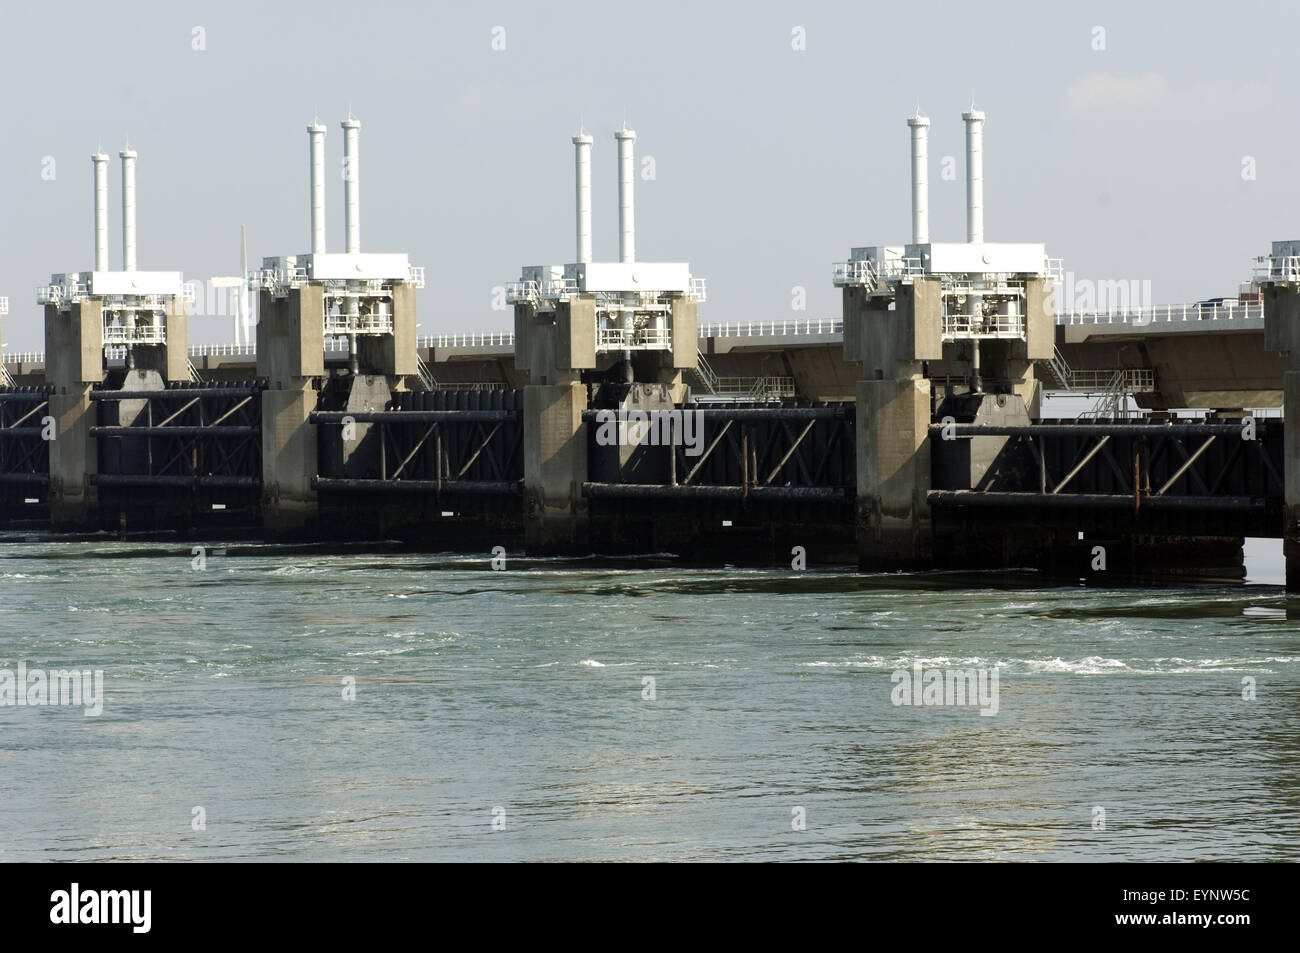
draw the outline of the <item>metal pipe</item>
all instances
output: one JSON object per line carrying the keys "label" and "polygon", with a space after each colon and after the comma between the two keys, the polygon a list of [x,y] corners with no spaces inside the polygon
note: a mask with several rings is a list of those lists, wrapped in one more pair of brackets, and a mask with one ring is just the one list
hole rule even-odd
{"label": "metal pipe", "polygon": [[254,488],[261,485],[261,476],[180,475],[160,475],[98,474],[93,473],[88,475],[92,485],[123,486],[200,486],[223,487],[243,487]]}
{"label": "metal pipe", "polygon": [[326,253],[325,185],[325,167],[324,140],[327,130],[325,126],[314,120],[307,128],[309,134],[311,226],[311,251],[313,255],[321,255]]}
{"label": "metal pipe", "polygon": [[[857,409],[851,404],[836,404],[834,405],[809,407],[735,408],[695,407],[685,406],[660,413],[679,412],[683,414],[698,414],[707,419],[747,421],[798,420],[804,421],[812,419],[854,419]],[[603,422],[609,419],[606,415],[627,412],[613,409],[600,410],[584,410],[580,418],[585,422]],[[943,425],[932,425],[937,429]]]}
{"label": "metal pipe", "polygon": [[945,431],[957,437],[990,436],[1030,436],[1047,437],[1110,436],[1121,438],[1132,436],[1195,436],[1204,438],[1212,435],[1241,437],[1241,426],[1234,424],[1050,424],[1010,425],[1005,426],[957,423],[948,425],[933,423],[928,427],[931,434],[942,435]]}
{"label": "metal pipe", "polygon": [[618,191],[620,239],[619,243],[620,261],[624,263],[635,262],[634,163],[633,144],[636,138],[636,133],[625,126],[614,134],[618,144],[618,160],[619,176]]}
{"label": "metal pipe", "polygon": [[123,270],[129,272],[137,271],[136,242],[136,183],[135,166],[137,155],[135,151],[127,147],[119,153],[122,164],[122,189],[123,220],[122,227],[123,253]]}
{"label": "metal pipe", "polygon": [[108,229],[107,166],[109,159],[108,155],[96,151],[92,156],[94,184],[94,218],[95,246],[94,271],[101,272],[108,270]]}
{"label": "metal pipe", "polygon": [[912,240],[914,244],[929,244],[928,215],[928,129],[931,121],[926,117],[919,114],[919,106],[917,112],[907,121],[911,132],[912,178]]}
{"label": "metal pipe", "polygon": [[176,426],[93,426],[89,428],[89,436],[96,437],[189,437],[195,436],[218,437],[239,436],[261,433],[260,425],[178,425]]}
{"label": "metal pipe", "polygon": [[512,410],[432,410],[414,411],[392,410],[384,411],[346,412],[342,411],[317,411],[309,414],[309,422],[315,424],[343,424],[349,421],[357,423],[473,423],[517,419],[521,412]]}
{"label": "metal pipe", "polygon": [[581,263],[589,263],[592,259],[591,168],[590,163],[591,147],[594,141],[592,137],[581,131],[571,140],[575,147],[576,246],[576,262]]}
{"label": "metal pipe", "polygon": [[162,398],[179,399],[198,397],[221,397],[244,396],[257,393],[266,388],[243,386],[218,386],[207,388],[162,388],[151,390],[110,390],[106,389],[92,390],[88,396],[91,401],[115,401],[141,399],[150,400]]}
{"label": "metal pipe", "polygon": [[582,493],[587,498],[662,499],[732,499],[738,502],[747,498],[760,500],[821,501],[841,501],[851,498],[853,491],[851,487],[829,486],[797,487],[778,487],[758,485],[731,485],[616,484],[595,482],[583,482]]}
{"label": "metal pipe", "polygon": [[[1054,495],[1023,491],[993,492],[966,490],[932,490],[927,493],[927,503],[937,507],[964,507],[968,506],[1016,508],[1037,507],[1095,509],[1133,509],[1133,496],[1127,493],[1113,494],[1074,493]],[[1142,509],[1251,512],[1265,510],[1268,504],[1265,499],[1235,496],[1166,496],[1162,497],[1143,497]]]}
{"label": "metal pipe", "polygon": [[340,124],[344,132],[344,175],[346,251],[349,255],[360,253],[359,190],[359,155],[358,146],[360,122],[350,117]]}
{"label": "metal pipe", "polygon": [[417,479],[329,478],[325,477],[314,477],[311,482],[312,489],[331,491],[410,491],[414,492],[518,495],[523,493],[522,481],[437,480]]}
{"label": "metal pipe", "polygon": [[972,103],[972,108],[961,116],[966,124],[967,204],[967,243],[982,243],[984,239],[984,223],[982,129],[985,118],[984,112],[975,109]]}

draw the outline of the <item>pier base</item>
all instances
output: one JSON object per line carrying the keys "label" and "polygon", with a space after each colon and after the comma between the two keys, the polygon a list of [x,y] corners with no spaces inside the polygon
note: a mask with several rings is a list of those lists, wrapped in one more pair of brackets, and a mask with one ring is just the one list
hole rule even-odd
{"label": "pier base", "polygon": [[858,381],[857,386],[857,474],[856,529],[860,570],[867,572],[907,570],[930,568],[933,554],[932,526],[927,497],[931,482],[928,437],[931,401],[930,382],[920,376],[905,380]]}
{"label": "pier base", "polygon": [[317,532],[317,495],[311,484],[318,467],[317,428],[308,422],[309,415],[316,407],[319,393],[307,382],[301,388],[264,391],[262,395],[262,466],[263,470],[262,509],[264,529],[268,539],[288,539],[308,537]]}
{"label": "pier base", "polygon": [[580,383],[527,386],[524,390],[524,518],[526,547],[530,554],[571,554],[587,552],[587,503],[580,490],[587,477],[587,436],[582,414],[587,408],[587,388]]}
{"label": "pier base", "polygon": [[96,407],[89,398],[91,387],[87,384],[76,388],[68,388],[68,393],[50,394],[48,412],[54,423],[54,439],[49,444],[49,463],[50,473],[48,497],[51,527],[55,531],[83,531],[97,524],[97,492],[89,477],[98,471],[97,441],[91,438],[89,430],[95,421]]}
{"label": "pier base", "polygon": [[[1283,551],[1286,568],[1286,588],[1288,592],[1300,592],[1300,371],[1287,371],[1284,375],[1284,445],[1286,452],[1283,476],[1285,495],[1283,535]],[[1286,300],[1295,301],[1294,295]]]}

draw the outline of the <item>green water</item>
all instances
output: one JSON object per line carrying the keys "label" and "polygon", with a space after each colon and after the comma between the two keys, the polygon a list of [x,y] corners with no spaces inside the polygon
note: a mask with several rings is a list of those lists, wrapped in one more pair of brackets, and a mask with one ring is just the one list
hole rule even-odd
{"label": "green water", "polygon": [[[103,714],[89,718],[77,706],[0,707],[0,860],[98,859],[305,860],[1025,859],[1236,860],[1300,858],[1300,622],[1287,620],[1287,597],[1275,586],[1108,590],[1043,584],[1033,575],[862,576],[857,573],[682,569],[667,560],[563,561],[508,559],[505,571],[492,571],[488,557],[219,545],[195,571],[188,545],[32,540],[0,535],[0,667],[103,669]],[[895,706],[891,672],[921,666],[999,672],[998,714],[986,717],[973,706]],[[1255,678],[1257,698],[1242,699],[1245,676]]]}

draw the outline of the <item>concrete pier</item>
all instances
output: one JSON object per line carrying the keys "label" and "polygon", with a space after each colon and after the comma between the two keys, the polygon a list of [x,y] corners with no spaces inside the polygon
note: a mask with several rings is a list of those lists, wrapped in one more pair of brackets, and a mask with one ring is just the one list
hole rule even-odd
{"label": "concrete pier", "polygon": [[45,307],[46,381],[55,388],[49,399],[49,415],[53,418],[55,439],[50,442],[49,455],[50,475],[48,501],[52,528],[56,530],[81,530],[98,524],[97,494],[90,477],[98,471],[97,443],[88,433],[95,420],[95,411],[89,396],[92,386],[103,381],[102,309],[97,299],[84,299],[73,304],[68,312],[61,312],[54,304]]}
{"label": "concrete pier", "polygon": [[325,374],[323,329],[324,325],[323,286],[310,283],[289,290],[282,298],[262,290],[257,331],[257,373],[268,385],[262,396],[262,519],[268,538],[285,539],[308,537],[316,533],[317,499],[312,483],[318,468],[317,431],[307,420],[318,404],[321,382]]}

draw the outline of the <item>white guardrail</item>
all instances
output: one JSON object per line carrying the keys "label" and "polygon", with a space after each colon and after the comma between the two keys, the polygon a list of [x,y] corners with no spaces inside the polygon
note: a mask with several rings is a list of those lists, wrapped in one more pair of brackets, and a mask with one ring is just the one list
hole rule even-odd
{"label": "white guardrail", "polygon": [[1116,309],[1101,311],[1066,312],[1056,315],[1056,323],[1065,325],[1088,324],[1127,324],[1135,326],[1164,323],[1206,320],[1223,321],[1262,321],[1264,315],[1263,302],[1246,302],[1229,301],[1220,303],[1201,302],[1162,306],[1145,309]]}
{"label": "white guardrail", "polygon": [[829,319],[816,319],[725,323],[700,325],[698,331],[699,337],[741,337],[815,335],[834,335],[842,333],[843,323],[841,319]]}
{"label": "white guardrail", "polygon": [[[1261,302],[1227,302],[1219,304],[1193,303],[1164,306],[1147,309],[1071,312],[1056,315],[1055,323],[1062,325],[1124,324],[1133,326],[1206,320],[1219,321],[1263,321],[1263,306]],[[699,338],[804,336],[834,336],[843,334],[842,319],[824,318],[700,324],[698,331]],[[514,347],[514,332],[470,332],[417,336],[417,348],[435,348]],[[256,347],[252,344],[204,344],[188,348],[189,357],[256,356]],[[44,352],[19,352],[4,354],[4,364],[44,363]]]}

